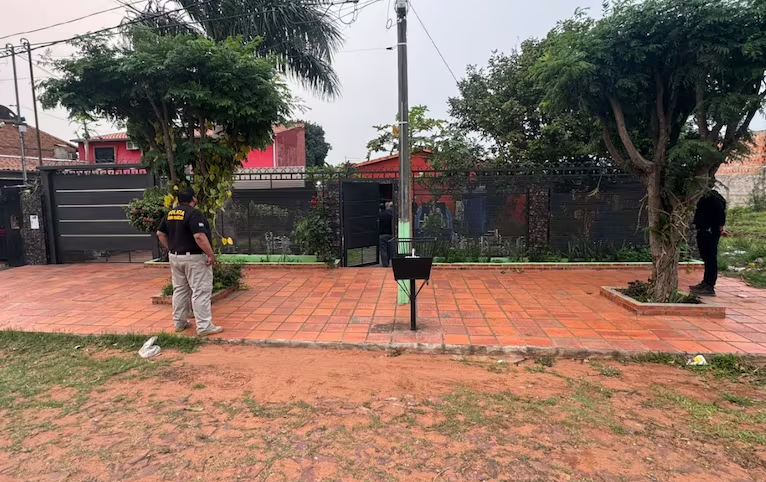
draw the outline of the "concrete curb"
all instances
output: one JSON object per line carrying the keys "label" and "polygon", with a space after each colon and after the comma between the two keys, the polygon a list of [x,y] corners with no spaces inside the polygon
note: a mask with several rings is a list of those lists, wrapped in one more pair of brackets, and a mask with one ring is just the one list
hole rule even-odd
{"label": "concrete curb", "polygon": [[[557,358],[578,359],[594,358],[620,360],[629,360],[638,355],[655,354],[664,354],[676,356],[692,357],[701,354],[707,357],[715,355],[723,355],[728,353],[708,352],[700,352],[625,350],[575,349],[556,347],[510,346],[485,346],[411,343],[385,343],[305,341],[301,340],[261,340],[218,337],[220,338],[207,338],[202,341],[203,345],[207,344],[252,346],[262,348],[297,348],[331,350],[354,350],[372,352],[386,352],[395,351],[397,355],[404,354],[453,355],[477,355],[500,356],[518,355],[527,358],[535,358],[543,356],[553,356]],[[766,354],[733,353],[737,358],[753,362],[766,362]]]}

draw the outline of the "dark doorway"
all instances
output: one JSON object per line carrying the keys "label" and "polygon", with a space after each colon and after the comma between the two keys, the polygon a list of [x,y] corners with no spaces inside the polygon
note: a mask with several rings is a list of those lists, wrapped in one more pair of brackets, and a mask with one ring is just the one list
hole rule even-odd
{"label": "dark doorway", "polygon": [[377,223],[380,201],[380,187],[378,182],[350,181],[343,181],[341,187],[341,199],[342,213],[341,217],[343,261],[343,266],[364,266],[378,263],[378,228]]}

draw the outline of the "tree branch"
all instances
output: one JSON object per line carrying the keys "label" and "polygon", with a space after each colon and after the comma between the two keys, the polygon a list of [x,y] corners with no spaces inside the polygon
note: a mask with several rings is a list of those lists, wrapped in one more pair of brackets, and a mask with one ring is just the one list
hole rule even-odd
{"label": "tree branch", "polygon": [[655,73],[655,82],[656,96],[655,105],[659,131],[657,141],[657,146],[655,151],[654,160],[655,164],[663,164],[669,138],[669,115],[666,111],[664,105],[665,88],[659,73]]}
{"label": "tree branch", "polygon": [[696,101],[695,116],[698,130],[702,139],[708,139],[710,133],[707,118],[707,114],[704,96],[704,87],[701,80],[696,87]]}
{"label": "tree branch", "polygon": [[624,169],[628,170],[630,165],[618,150],[611,139],[611,135],[608,128],[604,122],[602,122],[602,137],[608,151],[611,156],[615,161],[618,164]]}
{"label": "tree branch", "polygon": [[[144,88],[147,97],[159,121],[163,131],[163,135],[164,145],[168,162],[170,179],[172,184],[177,184],[177,176],[175,171],[174,160],[172,149],[172,145],[168,125],[166,118],[160,110],[156,102],[153,98],[148,85],[144,84]],[[163,104],[165,115],[167,115],[167,109],[164,101]]]}
{"label": "tree branch", "polygon": [[610,96],[609,100],[617,125],[618,133],[632,163],[639,171],[647,172],[651,170],[653,166],[653,164],[642,156],[638,151],[632,141],[626,126],[624,116],[620,103],[614,98]]}
{"label": "tree branch", "polygon": [[200,125],[199,129],[200,135],[199,150],[199,154],[198,167],[203,176],[207,176],[207,165],[205,156],[203,152],[203,145],[206,139],[207,133],[206,122],[204,117],[200,116],[199,121]]}

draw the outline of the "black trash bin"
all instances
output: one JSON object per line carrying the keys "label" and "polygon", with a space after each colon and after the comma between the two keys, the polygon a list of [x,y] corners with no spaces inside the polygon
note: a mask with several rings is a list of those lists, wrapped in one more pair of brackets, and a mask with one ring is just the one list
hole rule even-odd
{"label": "black trash bin", "polygon": [[[437,247],[437,238],[396,238],[391,241],[393,249],[391,261],[395,280],[404,290],[410,300],[411,314],[411,330],[417,330],[417,318],[416,299],[418,294],[429,281],[434,257]],[[423,281],[419,289],[416,285],[417,281]]]}

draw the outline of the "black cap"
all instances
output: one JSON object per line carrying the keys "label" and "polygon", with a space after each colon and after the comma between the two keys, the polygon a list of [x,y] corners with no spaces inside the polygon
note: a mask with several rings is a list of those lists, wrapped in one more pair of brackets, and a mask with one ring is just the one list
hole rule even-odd
{"label": "black cap", "polygon": [[190,203],[194,200],[195,194],[194,190],[190,187],[186,187],[177,192],[178,202],[186,204]]}

